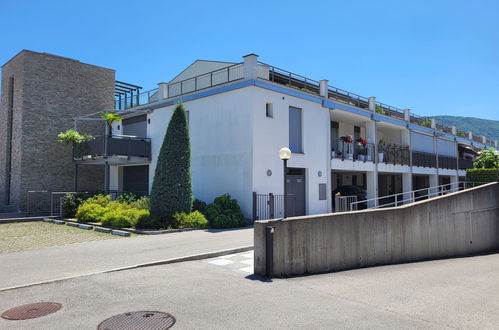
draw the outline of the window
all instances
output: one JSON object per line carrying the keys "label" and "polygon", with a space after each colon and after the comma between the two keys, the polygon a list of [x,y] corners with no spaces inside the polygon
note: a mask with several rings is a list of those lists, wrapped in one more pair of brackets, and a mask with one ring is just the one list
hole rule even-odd
{"label": "window", "polygon": [[302,142],[302,110],[298,108],[293,107],[289,107],[289,146],[290,150],[294,153],[303,153]]}
{"label": "window", "polygon": [[266,103],[266,117],[271,118],[273,118],[273,108],[272,103]]}

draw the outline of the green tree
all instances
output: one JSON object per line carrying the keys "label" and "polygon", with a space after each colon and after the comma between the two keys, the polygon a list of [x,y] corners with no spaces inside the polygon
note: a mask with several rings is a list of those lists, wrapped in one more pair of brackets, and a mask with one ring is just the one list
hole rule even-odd
{"label": "green tree", "polygon": [[171,225],[173,220],[173,215],[178,212],[190,213],[192,205],[192,190],[190,166],[190,145],[189,134],[185,110],[182,104],[178,104],[175,108],[168,126],[167,131],[158,158],[151,192],[150,209],[152,222],[152,226],[157,227],[165,228]]}
{"label": "green tree", "polygon": [[92,140],[94,138],[90,135],[85,133],[81,134],[75,130],[71,129],[70,129],[60,133],[57,136],[57,142],[61,144],[72,145],[77,145],[82,143],[88,141]]}
{"label": "green tree", "polygon": [[101,118],[105,121],[108,126],[108,135],[111,136],[112,136],[112,124],[123,119],[120,115],[115,113],[111,113],[101,112]]}
{"label": "green tree", "polygon": [[494,149],[490,149],[486,150],[482,150],[480,155],[475,159],[474,163],[474,167],[479,169],[494,168],[498,168],[499,166],[499,158]]}

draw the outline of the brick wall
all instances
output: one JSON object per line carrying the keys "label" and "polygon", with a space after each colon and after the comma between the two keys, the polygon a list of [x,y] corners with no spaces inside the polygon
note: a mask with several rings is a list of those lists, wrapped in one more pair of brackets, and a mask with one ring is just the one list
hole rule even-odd
{"label": "brick wall", "polygon": [[[12,206],[25,210],[27,190],[69,191],[73,189],[75,168],[72,159],[71,147],[55,143],[57,133],[73,127],[73,118],[107,109],[112,109],[115,79],[113,70],[86,64],[71,59],[28,51],[23,51],[2,67],[2,100],[0,112],[1,131],[0,144],[0,191],[5,191],[5,173],[6,143],[3,118],[7,115],[7,99],[8,77],[13,75],[16,83],[14,108],[11,201]],[[79,181],[86,189],[97,190],[103,188],[103,166],[97,166],[81,169],[88,166],[80,166]],[[79,126],[80,132],[86,132],[96,136],[102,134],[104,125],[100,122],[86,122]],[[0,196],[2,203],[5,197],[1,192]]]}

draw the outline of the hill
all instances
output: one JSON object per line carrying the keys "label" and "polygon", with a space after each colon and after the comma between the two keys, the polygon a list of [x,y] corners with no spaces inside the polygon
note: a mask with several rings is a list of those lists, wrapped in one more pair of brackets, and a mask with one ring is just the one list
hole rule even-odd
{"label": "hill", "polygon": [[499,121],[483,119],[479,118],[471,117],[466,117],[452,116],[442,115],[440,116],[433,116],[436,120],[446,125],[451,126],[453,125],[460,129],[464,131],[471,131],[481,136],[483,135],[494,140],[499,140]]}

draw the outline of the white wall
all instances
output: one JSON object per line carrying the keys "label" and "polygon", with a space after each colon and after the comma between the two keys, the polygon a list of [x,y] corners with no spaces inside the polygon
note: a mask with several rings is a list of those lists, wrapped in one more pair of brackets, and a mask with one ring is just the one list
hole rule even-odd
{"label": "white wall", "polygon": [[[189,125],[191,141],[191,165],[194,196],[208,203],[212,202],[214,198],[226,193],[237,199],[246,217],[250,219],[252,208],[252,174],[251,170],[252,158],[250,96],[247,88],[237,90],[191,101],[184,103],[185,109],[189,111]],[[156,109],[148,115],[150,122],[148,126],[148,137],[151,138],[152,158],[150,169],[150,189],[152,186],[157,159],[172,112],[175,106],[171,106],[160,109]]]}
{"label": "white wall", "polygon": [[419,133],[411,132],[411,142],[412,150],[415,151],[425,152],[432,153],[434,152],[434,144],[433,137],[431,136]]}
{"label": "white wall", "polygon": [[[283,163],[279,158],[278,153],[281,147],[288,146],[289,142],[289,126],[288,119],[290,106],[302,108],[302,124],[303,154],[292,154],[291,158],[288,163],[288,167],[305,168],[306,200],[306,213],[311,214],[328,213],[328,200],[319,200],[319,183],[327,183],[327,193],[330,194],[330,186],[327,181],[329,168],[329,159],[330,155],[328,142],[330,138],[330,114],[329,109],[324,108],[319,104],[255,87],[250,87],[254,94],[252,102],[253,116],[253,191],[260,193],[270,193],[283,194]],[[265,112],[265,106],[268,101],[273,104],[273,118],[267,118]],[[267,176],[267,170],[271,170],[273,175]],[[320,170],[322,176],[317,175]],[[353,135],[353,125],[351,134]]]}

